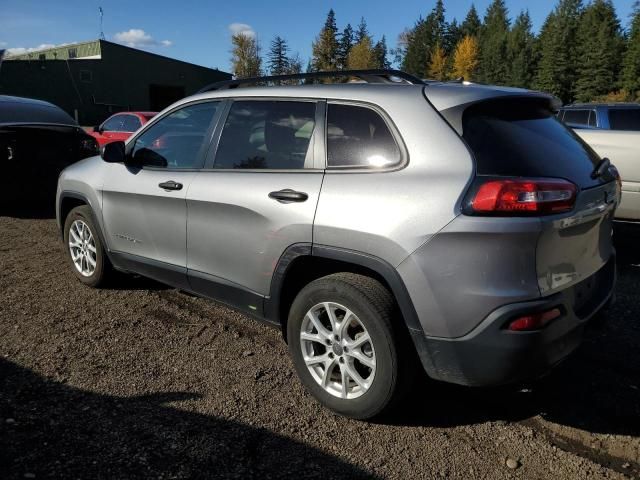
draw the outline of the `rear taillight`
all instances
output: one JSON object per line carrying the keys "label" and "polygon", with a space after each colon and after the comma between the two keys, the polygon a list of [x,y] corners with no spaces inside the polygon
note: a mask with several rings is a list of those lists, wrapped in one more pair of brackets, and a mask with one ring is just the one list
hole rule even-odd
{"label": "rear taillight", "polygon": [[474,188],[475,192],[467,206],[467,213],[476,214],[517,215],[542,215],[566,212],[573,209],[576,197],[577,188],[573,183],[562,179],[534,179],[524,178],[508,179],[494,178],[487,180],[477,180],[481,183]]}
{"label": "rear taillight", "polygon": [[560,308],[554,308],[547,311],[530,314],[519,317],[513,320],[507,325],[507,329],[511,331],[529,331],[542,329],[552,321],[561,316]]}

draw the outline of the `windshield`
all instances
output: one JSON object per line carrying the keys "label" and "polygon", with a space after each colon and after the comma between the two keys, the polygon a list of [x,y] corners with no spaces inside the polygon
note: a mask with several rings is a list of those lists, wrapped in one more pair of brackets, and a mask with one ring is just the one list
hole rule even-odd
{"label": "windshield", "polygon": [[591,178],[591,174],[600,159],[596,153],[569,129],[565,127],[543,103],[536,99],[521,99],[494,100],[474,105],[468,108],[463,115],[463,137],[475,155],[478,175],[539,177],[553,177],[567,179],[582,187],[596,186],[601,182]]}

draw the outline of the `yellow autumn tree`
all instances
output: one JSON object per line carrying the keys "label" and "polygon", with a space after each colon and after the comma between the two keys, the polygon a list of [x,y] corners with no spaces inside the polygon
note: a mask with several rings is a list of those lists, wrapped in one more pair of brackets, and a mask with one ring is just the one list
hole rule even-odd
{"label": "yellow autumn tree", "polygon": [[367,35],[351,48],[347,57],[347,68],[351,70],[366,69],[376,68],[376,60],[372,45],[371,40]]}
{"label": "yellow autumn tree", "polygon": [[473,79],[475,71],[478,65],[479,48],[477,38],[468,35],[459,41],[455,49],[452,69],[451,78],[458,78],[462,77],[465,80],[469,81]]}
{"label": "yellow autumn tree", "polygon": [[447,79],[447,58],[445,54],[444,50],[438,43],[431,53],[430,57],[430,61],[428,69],[428,76],[433,79],[443,81]]}

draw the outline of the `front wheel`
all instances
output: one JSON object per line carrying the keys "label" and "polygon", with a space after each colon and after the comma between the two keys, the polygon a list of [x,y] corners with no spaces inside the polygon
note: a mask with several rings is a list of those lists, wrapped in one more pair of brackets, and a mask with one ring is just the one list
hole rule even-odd
{"label": "front wheel", "polygon": [[307,390],[323,405],[340,414],[354,418],[367,419],[382,413],[390,404],[399,386],[400,366],[396,336],[392,326],[392,318],[395,310],[392,296],[378,281],[365,276],[348,273],[338,273],[315,280],[303,288],[294,301],[289,314],[287,333],[289,348],[297,373]]}
{"label": "front wheel", "polygon": [[83,283],[92,287],[98,287],[104,284],[106,278],[111,268],[103,246],[97,233],[97,229],[93,221],[90,206],[80,206],[73,209],[66,218],[64,228],[64,242],[71,266],[76,277]]}

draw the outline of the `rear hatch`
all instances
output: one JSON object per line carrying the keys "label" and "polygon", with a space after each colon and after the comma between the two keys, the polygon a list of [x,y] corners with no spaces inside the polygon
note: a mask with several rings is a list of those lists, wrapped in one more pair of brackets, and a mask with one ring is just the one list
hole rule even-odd
{"label": "rear hatch", "polygon": [[580,138],[556,119],[548,98],[533,96],[487,100],[465,107],[461,120],[462,136],[475,157],[476,177],[463,203],[463,212],[472,215],[511,217],[516,216],[535,216],[542,224],[535,254],[538,283],[542,295],[547,295],[589,279],[611,259],[613,252],[611,237],[613,214],[619,200],[619,190],[615,168],[611,168]]}

